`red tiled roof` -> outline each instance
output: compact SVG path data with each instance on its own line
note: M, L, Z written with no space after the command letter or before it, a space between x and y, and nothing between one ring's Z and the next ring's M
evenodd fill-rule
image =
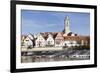
M89 40L89 37L85 36L66 36L65 35L64 40L73 40L77 41L84 40Z
M68 35L64 36L63 37L63 32L44 32L45 33L40 33L46 41L46 39L47 39L49 34L51 34L53 37L55 39L58 33L60 33L64 39L65 40L73 40L77 41L84 40L90 40L90 36L78 36L76 33L75 36L71 36L72 32L68 33ZM27 36L26 35L22 35L21 38L24 36L24 40ZM36 41L36 38L35 39Z

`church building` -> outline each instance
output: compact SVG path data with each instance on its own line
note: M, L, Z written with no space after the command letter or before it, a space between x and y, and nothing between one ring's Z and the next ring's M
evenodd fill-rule
M65 19L65 24L64 22L65 27L64 31L65 30L63 35L64 39L64 45L69 46L69 47L72 46L87 45L90 43L87 43L91 40L89 40L89 36L81 36L77 34L71 32L70 27L70 18L67 16Z

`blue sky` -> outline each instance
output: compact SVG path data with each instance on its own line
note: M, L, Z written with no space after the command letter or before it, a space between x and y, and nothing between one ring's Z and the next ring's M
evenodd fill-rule
M61 32L64 28L64 20L66 16L69 16L70 18L70 27L71 31L80 35L89 35L90 33L90 14L88 13L70 12L60 12L46 11L42 11L26 10L21 10L21 21L22 27L21 25L22 30L22 34L26 34L25 35L30 33L34 34L32 33L47 32Z

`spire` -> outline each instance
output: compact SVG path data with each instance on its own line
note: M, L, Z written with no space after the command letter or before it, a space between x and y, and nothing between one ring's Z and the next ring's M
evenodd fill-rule
M65 17L65 34L68 34L70 31L70 19L67 15L67 17Z

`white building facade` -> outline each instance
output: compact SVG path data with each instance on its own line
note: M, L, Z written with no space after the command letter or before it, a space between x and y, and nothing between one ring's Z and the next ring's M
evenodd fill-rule
M44 37L40 34L39 34L36 39L35 42L35 47L45 47L46 45L46 41Z
M49 34L47 40L46 41L46 45L49 46L54 46L55 42L54 41L53 35Z
M31 39L28 37L26 37L23 41L23 47L29 48L27 47L30 47L28 46L33 47L33 43Z
M60 47L64 46L64 38L62 33L58 33L56 37L55 38L55 47Z

